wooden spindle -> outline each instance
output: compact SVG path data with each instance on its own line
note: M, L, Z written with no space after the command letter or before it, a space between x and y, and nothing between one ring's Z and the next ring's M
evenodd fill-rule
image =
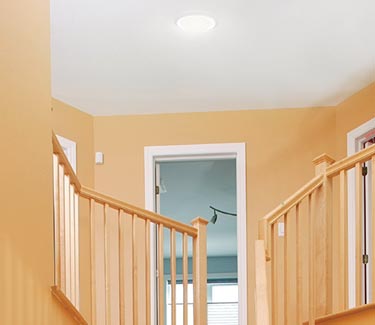
M188 237L187 233L184 233L183 236L183 325L188 325Z
M300 231L300 206L301 205L297 204L295 209L296 227L296 272L297 276L296 295L296 302L297 306L296 311L296 316L297 324L302 324L302 313L303 285L302 287L303 281L302 258L301 258L303 253L302 248L301 238Z
M158 318L159 322L157 323L163 325L165 321L164 310L165 295L164 294L164 227L161 223L158 226L158 262L157 260L158 268Z
M118 243L119 247L118 248L119 254L118 258L119 266L119 317L120 325L125 325L125 299L124 282L125 276L124 255L125 257L124 246L124 218L123 211L118 209Z
M371 223L372 227L371 230L371 235L370 244L372 249L371 250L372 276L371 274L372 282L372 302L375 303L375 156L373 156L371 160L371 208L372 206L371 213Z
M362 206L363 193L362 186L362 163L357 163L355 167L356 181L355 191L356 229L356 252L355 256L356 256L355 260L356 270L356 306L360 306L362 302L362 231L363 233Z
M61 255L60 234L60 202L59 198L60 196L59 189L60 191L59 180L59 164L58 157L55 153L53 156L53 181L54 187L53 191L54 199L54 237L55 259L55 285L61 289Z
M289 296L289 285L288 281L289 277L288 271L289 273L288 264L288 214L284 214L284 249L283 253L284 253L283 259L284 269L284 324L287 325L288 323L288 316Z
M270 325L269 318L269 311L267 289L267 276L266 265L265 246L263 240L255 240L255 266L256 270L255 275L255 293L256 291L255 300L256 306L255 311L256 325Z
M74 258L75 256L75 290L76 302L75 306L78 310L79 309L80 303L80 277L79 256L79 247L80 249L79 240L79 197L77 193L74 193L74 204L75 212L74 210L75 230L75 250L74 248L75 253Z
M150 281L150 262L151 258L150 247L150 221L148 218L145 222L145 269L146 267L145 273L146 295L146 325L150 325L151 323L151 302Z
M69 184L69 194L70 200L69 198L70 208L70 232L69 230L70 236L70 261L71 259L70 268L70 273L71 279L70 283L71 297L71 301L75 306L76 304L76 298L75 275L75 265L76 267L75 260L75 230L76 232L75 225L75 214L74 216L75 211L74 190L74 189L73 185ZM69 178L69 183L70 181L70 176Z
M138 216L134 213L132 216L132 259L133 271L132 275L133 289L133 318L134 324L138 324L138 309L139 311L138 304L138 272L137 251L137 227L136 229Z
M59 229L59 239L60 253L61 251L60 258L60 266L61 278L60 287L63 292L66 293L66 253L65 230L66 223L65 218L65 186L64 179L65 181L64 170L64 166L59 163L59 172L58 170L59 178L59 207L60 211L59 214L60 218Z
M97 325L96 316L96 244L95 219L95 201L92 199L90 199L89 204L90 226L90 257L91 285L91 319L93 325Z
M276 325L278 322L278 283L277 252L277 245L275 235L275 228L277 224L278 223L275 223L271 225L271 258L272 276L271 274L272 280L271 290L272 298L272 324Z
M193 220L192 225L196 228L198 232L197 236L193 240L193 276L194 298L194 325L207 325L207 233L206 235L208 221L202 218L197 218Z
M66 174L64 177L64 199L65 209L64 207L65 215L65 237L66 259L66 266L65 264L66 272L66 294L69 299L73 298L72 297L71 288L71 229L70 225L71 221L70 214L71 209L70 208L70 185L69 178Z
M174 228L172 228L170 234L170 260L171 270L170 268L171 274L171 307L172 312L171 315L172 325L176 325L176 232Z
M341 170L339 178L340 178L340 190L339 197L340 195L339 204L340 204L339 211L339 266L338 270L339 274L339 291L338 296L339 302L339 306L341 310L346 310L348 307L348 216L347 212L348 202L347 177L347 173L345 170Z
M104 204L103 210L104 214L104 261L105 265L104 269L105 285L105 315L106 325L111 325L111 303L110 280L110 263L109 240L109 222L108 217L109 208L108 204Z
M314 219L312 215L312 196L311 193L308 197L308 209L309 231L309 325L315 324L315 242L314 238L315 232L315 224Z

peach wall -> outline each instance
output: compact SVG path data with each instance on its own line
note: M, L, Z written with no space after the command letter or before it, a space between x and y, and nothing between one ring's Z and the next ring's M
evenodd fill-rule
M53 283L53 246L51 124L50 98L49 23L49 0L13 0L1 2L0 7L0 136L0 147L2 154L0 173L1 184L0 189L1 202L0 207L0 324L15 325L66 325L74 323L51 295L50 288Z
M254 323L253 297L254 281L254 243L257 233L257 220L265 214L312 177L314 173L312 159L324 152L335 152L335 108L312 108L310 109L289 109L281 110L222 112L133 116L96 117L94 121L95 151L104 151L105 163L95 167L95 181L96 189L137 205L144 206L144 147L155 145L191 144L237 142L245 142L247 153L247 183L248 229L248 295L249 325Z
M347 155L346 138L347 133L369 120L375 117L375 82L349 98L337 106L336 123L337 159L340 159Z

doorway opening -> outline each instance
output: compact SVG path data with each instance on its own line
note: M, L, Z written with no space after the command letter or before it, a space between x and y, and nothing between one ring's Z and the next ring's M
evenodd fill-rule
M371 292L372 284L371 274L373 266L369 258L372 254L371 239L375 234L372 234L372 205L373 203L371 199L373 190L371 184L372 164L368 161L362 165L362 214L361 221L363 242L362 243L362 258L356 261L355 250L355 195L354 191L355 187L355 175L353 170L348 172L348 250L349 254L348 258L349 268L349 307L355 307L355 271L356 263L361 263L363 296L362 297L362 303L367 304L372 298L375 293ZM347 140L348 155L351 155L374 144L375 142L375 120L374 118L348 133Z
M237 324L243 325L247 324L247 298L246 225L246 200L245 145L241 143L233 144L190 145L155 147L145 147L145 179L146 209L162 213L173 217L174 211L163 210L163 200L168 200L166 193L171 194L171 201L175 200L181 203L181 199L175 197L172 190L172 184L163 177L163 169L172 174L166 178L177 180L176 175L181 175L183 168L198 169L217 173L212 179L223 177L223 165L232 166L233 185L231 191L235 193L235 197L231 203L218 200L214 202L207 195L197 194L201 196L199 205L195 197L196 205L202 207L199 213L192 210L193 216L180 211L183 219L178 221L188 223L194 218L196 213L210 221L215 213L217 217L216 224L212 223L208 224L208 255L208 273L208 313L212 312L212 319L214 319L214 307L219 307L224 305L231 307L232 315L236 316ZM210 244L210 232L220 228L225 231L224 223L231 223L232 231L236 235L233 243L228 242L228 247L215 245L215 240ZM225 265L232 268L225 271L209 272L215 267L215 263L219 265ZM227 216L211 209L210 206L222 211L227 211L238 216ZM156 282L154 277L151 281L153 296L156 297ZM153 320L156 325L156 308L153 308ZM221 248L228 251L219 254ZM186 198L188 194L184 192L181 196ZM156 275L156 265L152 262L154 270ZM159 195L156 195L156 188L159 188ZM165 288L168 294L168 281ZM154 237L151 242L156 242ZM197 193L191 193L192 197ZM224 298L223 292L227 292Z

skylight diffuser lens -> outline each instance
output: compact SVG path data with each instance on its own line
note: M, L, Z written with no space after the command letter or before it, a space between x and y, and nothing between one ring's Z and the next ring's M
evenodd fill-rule
M184 31L190 33L203 33L208 31L212 29L216 26L216 23L214 19L208 16L202 15L189 15L181 17L177 21L177 26L183 30Z

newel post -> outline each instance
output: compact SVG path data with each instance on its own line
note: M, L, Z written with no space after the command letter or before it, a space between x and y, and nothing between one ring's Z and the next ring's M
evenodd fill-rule
M327 168L336 161L327 154L323 154L313 160L315 167L315 172L316 176L320 175L324 175L323 186L317 190L313 207L314 229L315 236L314 240L315 244L314 250L315 254L315 297L316 317L326 315L332 312L333 291L332 287L333 263L332 241L333 229L332 230L333 218L332 191L332 179L325 176Z
M193 238L193 276L194 298L194 325L207 325L207 227L208 221L202 218L198 217L192 221L192 224L198 231L197 237Z

